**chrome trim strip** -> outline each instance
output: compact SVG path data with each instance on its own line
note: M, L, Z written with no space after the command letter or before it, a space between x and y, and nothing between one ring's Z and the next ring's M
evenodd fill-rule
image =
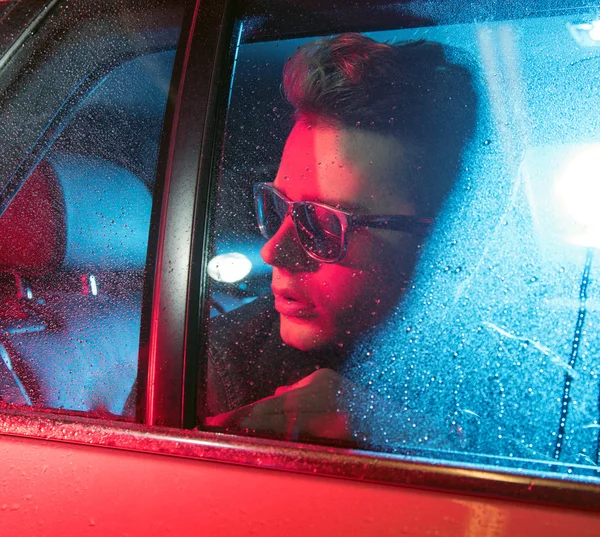
M3 56L0 57L0 73L10 60L22 46L27 38L31 35L35 33L37 29L60 0L51 0L48 4L41 9L41 10L22 33L15 40L7 49Z
M0 414L0 435L15 436L163 455L279 470L421 489L450 492L475 496L526 502L587 510L600 510L600 486L576 481L570 475L568 479L520 470L486 470L473 464L458 466L454 463L432 463L400 456L337 448L215 433L190 431L102 421L83 417L48 415L5 409Z

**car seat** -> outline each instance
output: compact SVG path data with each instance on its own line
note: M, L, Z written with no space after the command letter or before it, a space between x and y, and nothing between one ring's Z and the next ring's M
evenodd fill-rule
M124 168L100 159L77 155L52 152L36 167L0 218L0 352L4 367L0 367L0 396L5 403L18 403L50 408L132 417L133 409L125 407L136 377L142 300L142 290L151 207L151 193L142 181Z

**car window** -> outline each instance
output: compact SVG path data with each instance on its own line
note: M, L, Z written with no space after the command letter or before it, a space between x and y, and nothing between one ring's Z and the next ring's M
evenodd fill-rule
M1 152L11 155L4 163L0 180L0 371L0 399L3 405L85 412L89 415L120 419L133 419L135 412L135 383L138 367L143 288L160 142L182 15L181 3L154 2L143 6L138 2L93 4L68 2L55 7L32 38L6 64L0 75L5 92L0 100L0 114L11 120L3 122Z
M234 75L224 108L223 146L212 210L212 256L207 266L211 310L205 329L207 344L206 410L201 426L213 430L354 447L430 461L445 461L581 475L593 481L598 458L599 410L596 255L600 239L596 206L600 149L597 126L600 26L595 13L576 2L533 2L512 8L414 1L388 7L393 14L382 31L358 24L363 33L335 33L331 17L310 37L296 37L273 18L249 15L240 21L231 62Z
M16 0L3 0L0 4L0 18L4 17L15 3L16 3Z

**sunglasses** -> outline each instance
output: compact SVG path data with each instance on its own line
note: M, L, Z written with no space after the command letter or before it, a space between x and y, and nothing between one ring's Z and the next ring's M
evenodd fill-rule
M333 263L341 261L346 253L347 243L347 232L356 228L386 229L418 234L425 234L431 226L431 220L408 215L357 215L321 203L306 201L291 201L269 183L256 183L254 187L255 208L260 232L268 240L277 233L287 215L291 216L299 243L307 254L320 262Z

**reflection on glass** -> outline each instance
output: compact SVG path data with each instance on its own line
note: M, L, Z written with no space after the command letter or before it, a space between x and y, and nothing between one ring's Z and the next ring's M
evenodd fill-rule
M252 264L246 256L240 253L233 252L233 253L222 254L214 257L208 262L207 270L210 277L216 281L220 282L233 283L243 279L249 274L252 268Z

